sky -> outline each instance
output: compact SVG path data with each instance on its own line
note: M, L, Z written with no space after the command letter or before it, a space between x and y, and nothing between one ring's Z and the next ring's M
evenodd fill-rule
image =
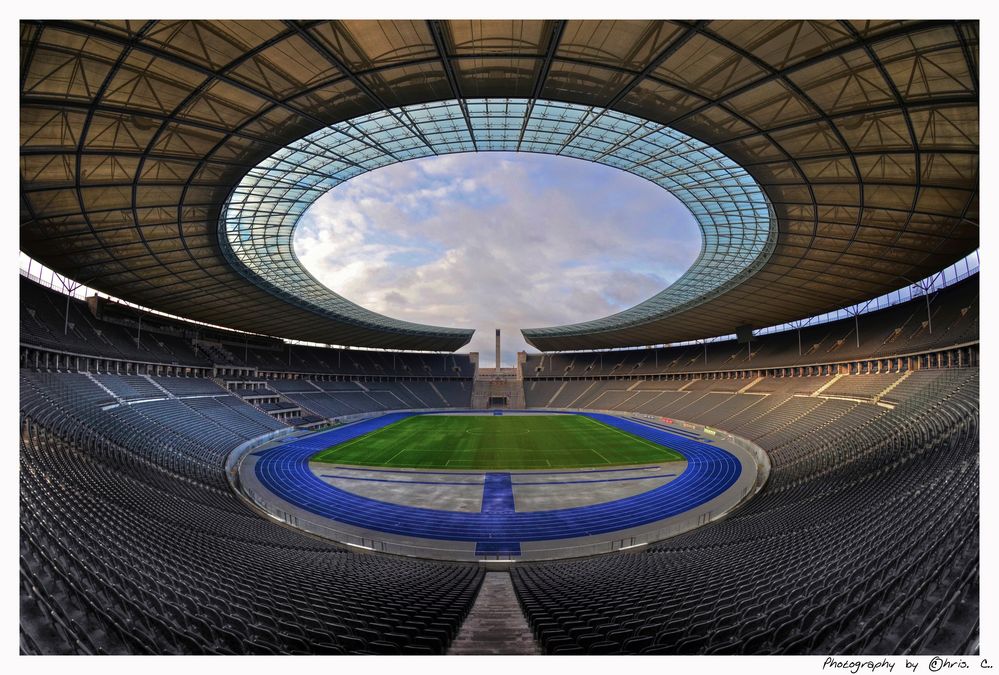
M598 318L630 307L667 287L692 264L700 250L700 230L686 207L665 190L645 180L619 170L575 159L534 154L489 152L448 155L403 162L366 173L335 188L315 202L302 217L295 232L294 248L306 269L340 295L371 310L400 319L435 325L478 329L470 344L460 351L479 351L482 367L494 366L494 328L503 330L503 367L513 367L517 350L532 351L518 329L559 325Z

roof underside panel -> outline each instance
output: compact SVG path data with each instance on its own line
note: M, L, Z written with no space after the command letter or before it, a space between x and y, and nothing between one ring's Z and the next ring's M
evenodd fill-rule
M683 22L621 21L225 21L55 22L21 23L21 250L54 270L115 296L170 313L253 332L329 343L421 349L456 349L468 339L460 335L410 335L346 323L245 278L224 255L218 237L222 205L251 168L296 139L343 121L393 107L447 100L492 97L561 101L616 110L676 129L718 149L748 171L768 196L778 227L775 246L765 265L724 293L694 307L643 324L557 336L527 335L541 349L595 348L659 343L731 333L737 325L773 325L856 303L933 273L978 248L978 22L945 21L731 21Z

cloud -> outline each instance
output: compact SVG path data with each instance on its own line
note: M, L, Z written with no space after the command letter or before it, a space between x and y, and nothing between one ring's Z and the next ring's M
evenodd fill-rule
M686 270L700 251L700 234L692 215L676 199L657 186L620 171L579 160L527 154L483 153L454 155L403 162L362 175L327 193L305 213L295 233L295 253L317 278L343 296L374 311L418 323L479 328L467 350L481 352L483 365L492 366L493 328L502 328L504 338L503 365L513 365L516 351L527 348L518 329L584 321L620 311L659 292Z

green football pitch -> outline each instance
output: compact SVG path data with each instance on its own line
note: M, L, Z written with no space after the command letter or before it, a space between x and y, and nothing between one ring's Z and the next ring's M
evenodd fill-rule
M508 416L448 415L419 415L406 418L365 435L320 451L311 461L335 464L429 469L519 470L627 465L684 460L679 453L587 417L564 415L512 415Z

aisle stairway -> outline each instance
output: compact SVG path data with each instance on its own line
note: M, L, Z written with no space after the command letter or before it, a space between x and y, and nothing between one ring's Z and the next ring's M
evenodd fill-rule
M464 621L457 637L451 645L448 655L532 655L541 653L518 603L509 573L505 571L487 572L471 611Z

